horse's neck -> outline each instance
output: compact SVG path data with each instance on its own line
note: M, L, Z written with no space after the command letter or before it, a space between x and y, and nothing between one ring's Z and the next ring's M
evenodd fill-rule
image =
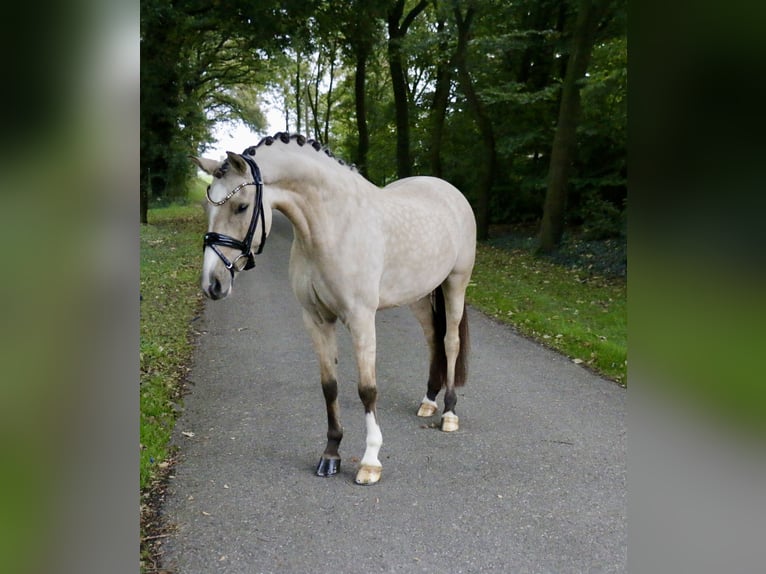
M274 186L269 188L270 195L272 196L270 202L272 208L277 210L284 214L291 223L293 227L295 237L300 240L303 244L310 245L315 234L312 231L313 224L310 206L303 197L288 189Z
M347 219L359 211L349 208L360 202L364 203L377 188L347 167L338 165L333 158L323 157L324 153L313 149L293 150L291 154L277 149L283 153L263 154L262 170L265 184L269 187L272 207L282 212L292 223L298 239L308 249L313 251L328 248L342 235L349 223ZM276 143L272 145L298 145L292 142L288 144Z
M315 195L305 195L304 190L296 191L280 187L272 204L273 208L283 213L293 225L295 236L299 243L307 253L316 255L334 250L337 244L349 235L356 222L354 214L358 215L358 211L349 208L354 204L346 197L342 198L337 196L320 198Z

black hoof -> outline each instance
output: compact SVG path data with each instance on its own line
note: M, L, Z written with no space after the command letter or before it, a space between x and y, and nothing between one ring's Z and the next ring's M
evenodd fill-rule
M339 471L340 467L341 460L334 458L326 458L322 457L319 462L316 469L316 475L322 477L335 475Z

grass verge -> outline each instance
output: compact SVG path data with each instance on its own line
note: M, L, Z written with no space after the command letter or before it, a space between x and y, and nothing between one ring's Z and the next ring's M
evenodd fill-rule
M580 270L564 267L537 257L525 249L504 249L480 243L477 247L477 259L467 297L470 304L502 322L512 325L522 334L558 351L602 375L623 385L627 385L627 288L624 279L607 280L600 277L587 276Z
M147 541L158 537L154 524L156 507L150 498L157 496L172 461L169 443L178 409L183 379L188 370L193 350L192 325L202 306L202 299L199 289L199 272L201 245L201 237L204 231L204 214L196 201L186 206L172 206L150 210L149 215L150 224L140 226L140 278L141 282L140 333L140 483L142 499L141 554L142 571L151 569L151 545Z

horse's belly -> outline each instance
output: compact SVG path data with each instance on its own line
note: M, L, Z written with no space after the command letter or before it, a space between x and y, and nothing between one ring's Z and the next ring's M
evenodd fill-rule
M454 267L455 261L455 255L452 250L442 251L418 252L414 245L409 248L410 252L399 257L394 261L388 261L380 281L379 304L380 308L405 305L412 303L431 293L437 286L441 284Z
M378 307L378 309L383 309L408 305L417 301L430 294L441 282L437 282L428 288L415 289L413 285L408 288L401 288L385 290L381 290Z

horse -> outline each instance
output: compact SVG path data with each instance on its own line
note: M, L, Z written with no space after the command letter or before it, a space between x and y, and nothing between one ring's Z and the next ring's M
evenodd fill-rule
M208 232L204 235L201 289L208 298L217 300L230 296L237 274L253 267L269 236L274 208L286 215L294 230L289 266L290 282L318 358L321 386L326 404L328 425L326 447L314 472L319 476L334 476L340 469L339 447L343 436L338 400L336 326L338 319L351 333L359 377L358 391L365 413L366 447L355 477L356 484L369 485L379 482L383 468L379 459L382 437L377 409L375 316L378 309L408 305L421 325L430 350L430 363L426 394L418 406L417 416L430 417L438 411L437 394L445 388L440 430L450 433L459 430L456 388L466 383L469 344L465 295L475 261L476 221L470 204L458 189L442 179L426 176L403 178L380 188L362 176L353 165L346 164L316 140L281 132L264 138L240 154L228 152L222 161L190 156L199 169L213 176L207 191Z

